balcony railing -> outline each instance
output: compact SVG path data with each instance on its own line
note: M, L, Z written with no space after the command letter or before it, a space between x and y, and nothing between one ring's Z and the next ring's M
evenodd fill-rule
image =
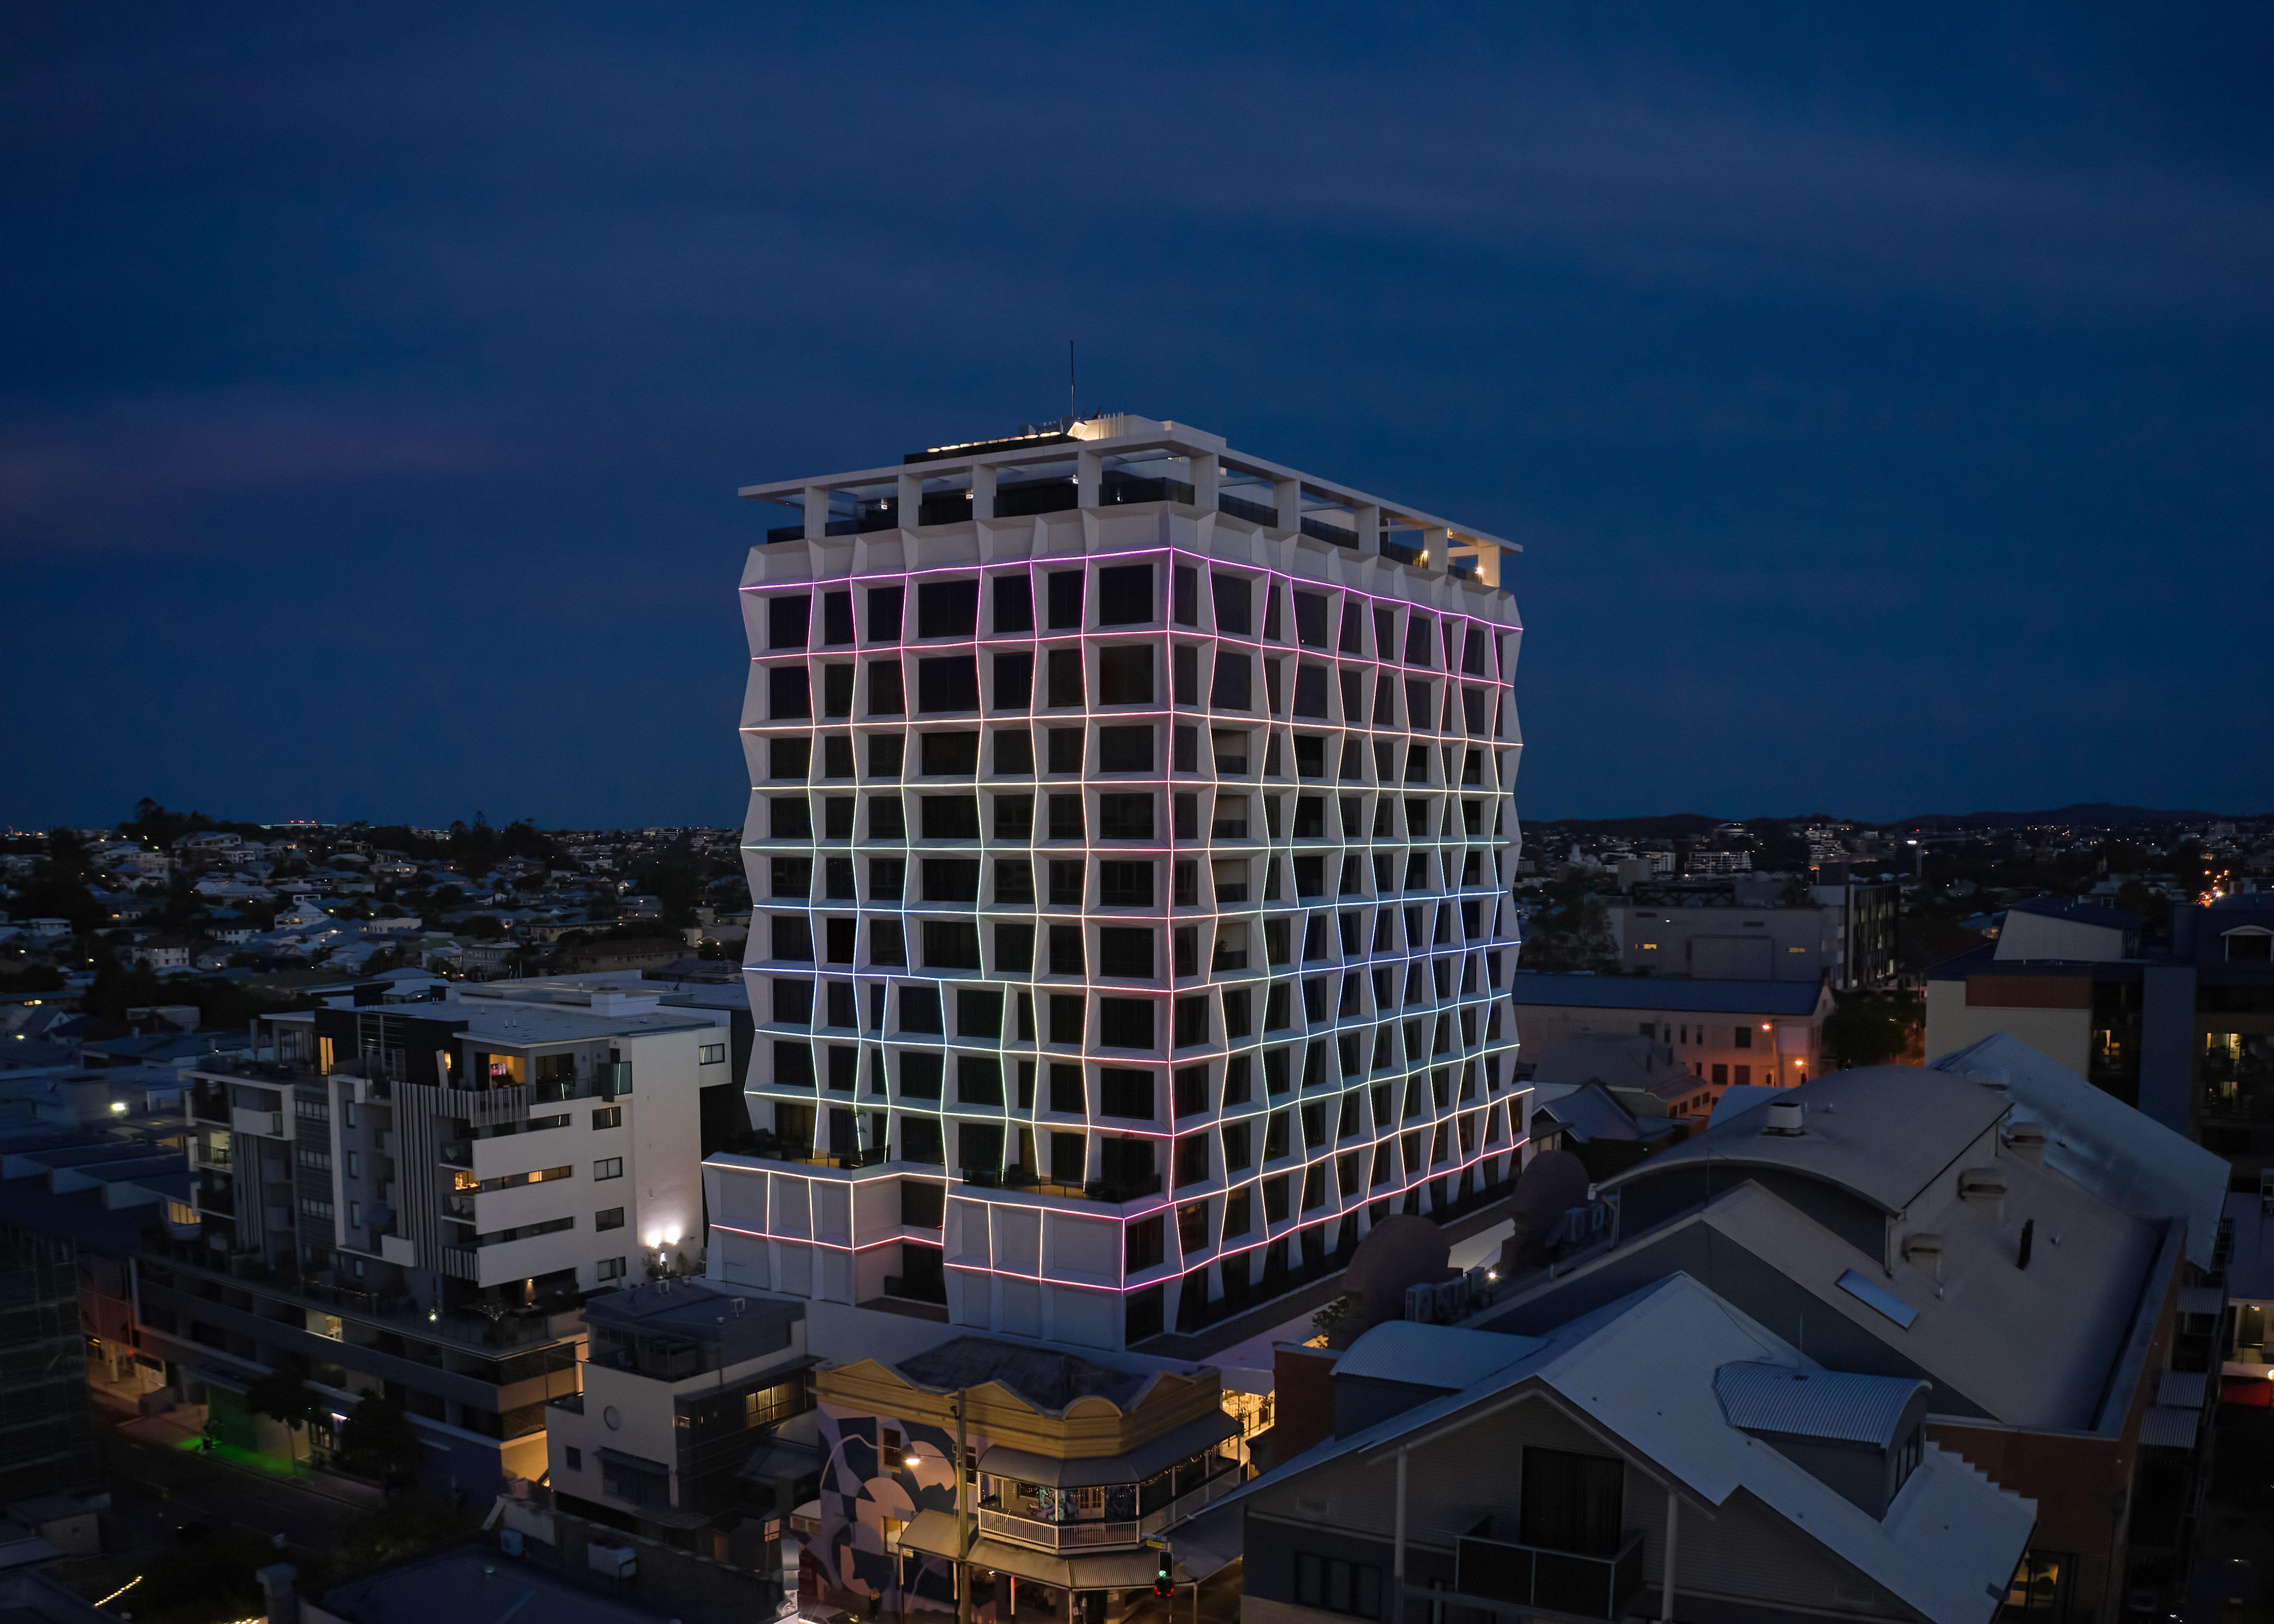
M1100 493L1100 505L1122 505L1156 501L1172 501L1192 506L1195 500L1194 487L1188 483L1166 477L1147 478L1110 473L1103 478Z
M1278 528L1279 521L1275 506L1253 501L1219 492L1217 502L1218 510L1226 515L1237 517L1270 528Z
M1173 1526L1240 1485L1243 1475L1228 1462L1225 1469L1173 1500L1137 1519L1054 1522L983 1506L978 1510L980 1532L1017 1544L1050 1551L1086 1550L1137 1545L1143 1538Z
M1382 555L1394 562L1412 565L1419 565L1421 550L1419 546L1397 541L1385 535L1379 543Z
M1359 545L1357 531L1305 516L1299 523L1300 532L1306 537L1339 546L1355 548Z
M1623 1616L1626 1605L1643 1584L1643 1533L1630 1530L1613 1553L1605 1555L1574 1553L1467 1536L1457 1540L1455 1593L1413 1591L1457 1605L1460 1596L1552 1610L1586 1618L1613 1620Z

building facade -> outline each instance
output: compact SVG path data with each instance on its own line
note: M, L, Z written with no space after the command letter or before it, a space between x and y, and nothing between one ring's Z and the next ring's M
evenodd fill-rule
M239 1392L264 1369L293 1366L344 1410L371 1393L397 1399L432 1444L426 1474L439 1485L488 1493L506 1474L534 1477L545 1471L546 1401L576 1389L582 1297L700 1257L699 1094L707 1069L727 1070L727 1019L721 1011L662 1008L657 998L606 990L540 988L438 1004L321 1010L264 1017L259 1057L192 1067L186 1099L194 1235L148 1243L139 1267L139 1345L163 1359L185 1392Z
M1510 987L1531 1055L1565 1039L1602 1034L1638 1036L1670 1047L1678 1064L1709 1086L1715 1099L1728 1086L1796 1086L1822 1074L1822 1028L1834 1004L1827 983L1601 976L1525 972L1514 976Z
M1505 995L1517 946L1508 906L1518 738L1509 686L1520 635L1495 539L1230 449L1220 438L1179 425L1110 417L1005 440L915 454L900 466L747 489L804 514L751 552L742 590L752 658L742 731L753 789L744 849L756 907L746 962L757 1036L748 1082L758 1154L713 1156L707 1170L715 1274L731 1283L836 1302L928 1304L959 1325L1105 1349L1207 1323L1350 1248L1375 1214L1459 1210L1507 1176L1523 1130L1510 1109L1516 1027Z
M2078 904L2009 908L1997 940L1927 972L1926 1046L1929 1055L1947 1054L2002 1032L2026 1042L2155 1120L2229 1159L2240 1184L2254 1187L2262 1170L2274 1166L2274 896L2255 891L2230 896L2209 906L2174 910L2170 945L2142 949L2136 916Z

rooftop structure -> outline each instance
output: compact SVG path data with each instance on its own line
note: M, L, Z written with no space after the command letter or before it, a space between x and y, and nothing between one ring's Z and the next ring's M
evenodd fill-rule
M1536 1335L1497 1335L1453 1327L1391 1326L1367 1332L1335 1368L1337 1434L1252 1483L1192 1526L1193 1543L1216 1543L1221 1521L1239 1517L1246 1603L1297 1620L1337 1613L1397 1618L1420 1602L1506 1616L1556 1618L1862 1616L1989 1624L2030 1538L2035 1508L1924 1435L1924 1384L1853 1372L1810 1357L1693 1278L1679 1274L1638 1289Z
M2169 1555L2187 1503L2208 1344L2182 1335L2181 1303L2208 1252L2225 1176L2217 1160L2042 1059L1988 1050L1967 1068L1866 1067L1738 1102L1699 1132L1602 1184L1576 1233L1597 1238L1566 1252L1550 1274L1523 1276L1473 1327L1538 1337L1623 1299L1647 1282L1687 1274L1793 1347L1850 1374L1923 1385L1929 1438L2002 1485L2038 1503L2032 1553L2082 1610L2121 1595L2130 1557Z
M1463 1211L1513 1170L1524 1113L1511 1115L1515 930L1508 903L1517 736L1509 688L1519 634L1497 538L1240 453L1189 426L1119 417L913 455L900 465L746 487L802 515L751 551L742 589L752 658L742 733L753 791L743 849L756 907L745 962L757 1035L748 1080L757 1154L713 1156L708 1169L713 1267L726 1282L844 1304L888 1303L967 1327L1107 1350L1201 1326L1344 1259L1370 1222L1393 1211Z

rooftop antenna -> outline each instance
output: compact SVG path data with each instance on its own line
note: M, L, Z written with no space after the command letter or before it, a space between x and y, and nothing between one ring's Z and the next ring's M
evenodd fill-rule
M1069 360L1069 423L1078 420L1077 376L1075 364L1075 341L1070 337L1068 344Z

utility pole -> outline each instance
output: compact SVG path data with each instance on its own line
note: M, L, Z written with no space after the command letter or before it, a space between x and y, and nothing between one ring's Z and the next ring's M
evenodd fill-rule
M957 1624L971 1624L971 1576L968 1561L970 1545L967 1495L968 1436L967 1432L968 1387L958 1391L955 1402L957 1457L953 1464L957 1526Z

